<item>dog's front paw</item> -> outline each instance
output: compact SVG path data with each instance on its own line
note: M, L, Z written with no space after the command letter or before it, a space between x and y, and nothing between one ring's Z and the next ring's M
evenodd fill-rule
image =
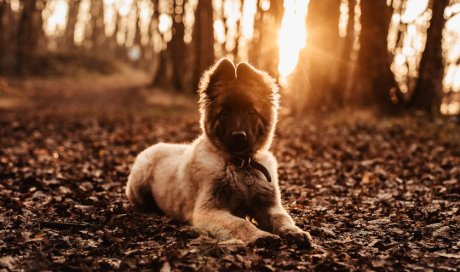
M248 242L249 247L250 246L262 248L270 248L279 247L281 244L281 238L277 235L272 234L268 233L264 233L254 237L253 239Z
M280 235L290 244L295 244L300 248L305 249L309 249L313 248L313 244L312 239L309 233L304 231L297 227L290 227L280 230Z

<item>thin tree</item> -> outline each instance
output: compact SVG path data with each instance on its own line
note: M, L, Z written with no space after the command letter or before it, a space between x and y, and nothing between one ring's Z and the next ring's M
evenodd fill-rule
M185 76L186 56L186 47L184 39L185 31L185 26L183 21L184 17L184 1L174 1L174 9L173 24L174 28L173 29L174 33L170 42L171 52L171 60L173 64L173 72L175 76L176 84L179 90L188 91L190 87L189 84L187 84Z
M333 85L339 57L339 34L340 0L311 0L309 4L306 24L308 35L305 48L301 51L297 68L292 80L291 88L299 95L305 97L296 100L304 99L300 108L314 109L331 108L330 106L334 95L331 91Z
M0 1L3 6L2 14L0 20L0 73L10 73L15 72L16 67L17 47L17 37L19 16L20 14L12 10L10 1Z
M192 80L193 89L197 87L201 76L204 71L212 65L215 60L214 47L213 15L213 11L212 0L199 0L196 8L195 15L195 23L193 29L193 35L192 40L194 48L194 64Z
M6 29L4 25L4 19L6 16L6 11L9 7L9 4L5 1L1 1L0 4L0 74L3 70L4 60L6 53Z
M257 1L257 10L254 21L254 36L251 42L249 50L249 61L253 64L263 69L275 78L279 78L278 66L279 62L278 33L280 28L284 12L283 1L273 0L270 3L270 7L265 12L262 8L260 1Z
M387 40L390 22L392 14L392 8L388 6L386 0L361 0L361 15L360 19L361 27L361 33L359 38L360 48L358 55L356 72L354 78L356 84L354 90L355 94L352 99L357 103L363 105L374 105L383 110L391 109L393 105L391 98L391 92L396 90L399 93L397 84L395 80L394 75L390 68L392 58L389 53Z
M263 40L265 36L264 33L264 17L266 12L262 9L261 5L260 0L257 0L256 5L257 10L255 15L254 22L254 27L253 36L248 52L249 62L258 67L262 67L260 63L262 59L261 57L261 48L263 44Z
M185 65L184 61L186 48L184 40L184 26L182 14L176 14L178 4L174 0L172 9L173 13L169 15L172 17L171 36L171 40L165 44L165 48L160 53L159 66L153 80L153 86L156 86L167 89L181 90L183 91L188 89L183 78L183 71ZM158 17L161 12L158 1L154 4L156 7L156 12Z
M122 22L122 17L116 9L115 12L114 18L115 28L111 36L109 37L107 42L109 46L111 52L113 52L113 56L117 58L122 60L126 60L127 58L126 51L125 53L126 47L125 49L124 44L120 44L117 39L117 36L120 31Z
M41 16L37 11L37 0L23 0L19 3L21 3L22 9L18 25L17 41L16 60L16 74L23 75L29 72L32 57L35 52L38 41L37 39L38 37L34 32L36 26L33 24L36 22L35 17L37 16L37 12Z
M103 0L92 0L90 9L91 19L91 45L92 49L103 49L105 46L107 41L105 33L104 16L104 5Z
M269 27L266 31L266 36L272 41L267 43L268 48L267 49L266 56L271 56L267 58L264 58L265 62L262 67L271 75L275 78L279 78L279 74L278 69L279 59L278 38L278 33L281 26L282 19L284 12L283 1L273 0L270 3L270 7L267 13L270 19Z
M336 75L335 73L338 66L339 52L339 32L340 0L312 0L310 4L310 8L307 19L307 27L309 35L307 42L307 48L309 51L309 56L310 66L309 75L311 83L311 89L309 93L311 94L312 106L331 105L332 96L331 88Z
M449 0L431 0L432 17L430 21L430 25L427 32L427 36L425 48L422 54L419 70L419 74L410 104L414 108L433 113L439 113L443 95L443 89L444 67L442 47L442 33L445 25L446 19L444 16L444 11L449 4Z
M333 88L332 88L334 103L340 106L343 106L345 98L348 95L350 79L353 70L352 57L353 49L355 38L355 16L356 0L348 0L348 14L346 31L346 35L341 40L341 44L340 53L337 70L337 74L335 80Z
M242 15L240 16L238 19L235 24L235 33L234 37L232 37L234 40L234 46L231 52L232 56L233 54L234 62L239 62L240 42L241 37L242 35L241 31ZM242 14L243 10L242 11L243 5L243 1L240 0L239 2L239 6L242 8L240 10L241 14ZM227 22L226 24L226 29L227 27Z
M82 0L69 0L68 3L68 17L65 31L64 35L64 39L65 47L68 49L73 49L74 45L74 38L75 28L77 21L79 9L81 1Z
M134 8L133 11L136 17L135 26L134 40L133 42L135 47L136 45L140 52L140 56L135 62L135 66L140 66L144 60L144 48L142 45L141 21L141 15L140 17L141 12L138 1L134 1L133 4Z

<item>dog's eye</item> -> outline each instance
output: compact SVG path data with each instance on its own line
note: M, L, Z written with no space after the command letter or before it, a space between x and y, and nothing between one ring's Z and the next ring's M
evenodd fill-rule
M249 109L248 112L249 115L253 115L256 114L256 111L253 109Z

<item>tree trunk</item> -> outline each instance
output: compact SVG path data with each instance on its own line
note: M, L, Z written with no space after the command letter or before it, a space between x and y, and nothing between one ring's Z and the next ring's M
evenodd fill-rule
M266 43L267 47L268 47L265 56L270 56L265 58L264 59L264 63L262 67L265 70L273 77L277 79L279 78L278 66L279 62L278 32L281 26L282 19L284 12L283 1L276 0L272 0L270 3L270 7L266 14L270 17L270 21L265 35L263 35L271 41Z
M106 41L104 21L104 7L103 0L92 0L90 9L91 17L91 47L96 50L100 49L104 49L104 44Z
M356 95L352 99L358 104L365 105L375 105L380 109L387 110L392 108L392 102L390 96L391 92L398 89L394 76L390 68L392 60L387 48L387 40L389 27L392 14L392 9L387 5L387 0L361 0L361 33L359 38L360 48L358 55L355 77L355 90Z
M135 28L134 45L141 47L142 45L142 37L140 27L141 22L140 17L141 11L138 7L137 2L133 2L135 3L136 23Z
M159 57L160 58L158 68L153 81L152 86L159 87L168 90L172 89L175 90L180 90L180 85L178 80L174 79L175 75L174 74L174 70L172 66L171 57L171 49L166 48L160 52Z
M233 59L234 63L238 63L240 61L239 56L239 49L240 45L239 44L241 36L241 25L242 17L241 17L236 21L235 32L235 37L231 37L234 39L234 46L231 52L232 56L233 54ZM241 1L241 0L238 2L240 2L241 12L242 10L243 4Z
M74 39L75 27L77 22L80 4L81 0L69 0L68 2L69 6L68 13L68 18L64 35L65 45L66 49L73 49L75 44L74 43Z
M0 4L0 75L3 71L4 61L6 54L6 31L4 19L6 16L6 9L9 8L9 4L4 1L1 1Z
M178 90L185 91L189 91L190 86L187 86L185 78L186 62L186 46L184 41L185 27L183 21L183 14L180 15L176 15L174 21L173 26L174 26L173 30L174 32L171 40L169 45L167 45L171 47L171 59L173 66L173 70L174 74L173 81Z
M311 0L309 4L306 24L308 35L305 48L301 51L297 68L290 83L292 89L298 97L295 99L301 103L300 108L317 109L330 109L333 99L332 87L334 83L335 73L338 66L339 50L339 30L338 26L340 13L340 0Z
M109 48L110 48L113 53L113 56L121 60L127 60L127 57L126 50L125 46L118 43L117 38L118 33L119 33L122 19L121 15L116 10L114 22L115 20L115 28L113 34L108 39Z
M348 0L348 17L347 22L346 35L341 41L341 45L339 61L334 85L332 90L333 94L334 103L340 107L344 105L344 101L349 89L349 84L353 69L352 60L353 47L355 38L355 14L356 0Z
M160 54L160 58L159 67L153 81L153 85L156 86L168 89L172 89L180 91L187 91L188 87L185 82L184 76L185 66L186 48L184 40L184 35L185 27L183 23L183 19L182 14L172 14L173 23L172 26L172 36L165 49ZM177 10L175 2L173 10Z
M249 62L257 67L261 67L261 51L262 41L264 38L264 19L265 13L262 9L260 5L260 0L257 0L256 7L257 7L257 11L255 15L254 22L254 26L253 37L250 46L248 54Z
M439 113L443 95L443 89L444 67L442 51L442 34L446 20L444 17L445 8L449 5L449 0L433 0L431 6L432 12L432 16L429 27L427 31L427 38L425 48L422 54L419 71L419 75L410 105L417 109L433 113Z
M154 80L154 86L162 87L168 89L173 89L179 91L186 91L187 87L183 80L183 72L185 68L184 65L185 54L184 31L184 26L182 22L173 21L173 32L171 40L167 45L167 48L163 50L160 54L160 61L159 68Z
M278 69L279 59L278 34L284 13L283 1L275 0L270 1L270 7L266 12L260 7L260 0L257 3L257 11L254 20L254 35L248 52L249 62L257 67L265 70L273 77L277 79L279 78L279 73Z
M18 45L17 41L18 25L20 15L20 12L17 13L13 11L10 5L10 2L3 1L2 4L4 4L1 18L2 24L0 27L0 72L4 74L9 73L13 73L17 71L16 62Z
M47 49L47 45L48 39L46 35L43 27L44 23L43 19L42 12L45 8L47 3L47 0L37 0L36 3L36 7L34 11L33 21L34 19L33 26L32 35L34 36L33 39L35 42L35 47L38 52L46 51Z
M194 57L195 57L192 80L192 85L194 89L198 86L202 73L213 64L215 60L214 49L213 13L212 0L200 0L196 9L195 16L195 22L193 30L193 43L195 52Z
M320 107L324 105L330 105L332 94L331 89L338 63L337 60L339 56L339 32L340 0L311 0L307 20L307 28L308 32L307 49L309 53L309 78L311 83L310 87L311 101L313 104L309 107Z
M140 16L141 12L138 6L138 2L136 0L134 3L134 12L136 16L135 31L134 36L133 47L137 47L140 53L139 57L134 63L136 67L140 67L144 62L144 54L145 54L143 45L142 44L142 35L140 27L141 21L141 20Z
M36 35L33 34L34 28L34 17L36 14L36 4L37 0L21 0L22 8L21 15L19 21L17 37L16 74L20 75L24 75L29 72L30 66L30 62L35 50L37 44Z

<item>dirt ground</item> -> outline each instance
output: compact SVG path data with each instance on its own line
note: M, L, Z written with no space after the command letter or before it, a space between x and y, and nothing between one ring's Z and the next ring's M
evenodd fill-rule
M277 248L254 248L235 245L223 245L184 224L153 213L143 213L132 208L124 195L124 188L131 164L138 153L148 146L160 141L185 142L193 140L199 133L197 107L192 97L184 97L143 88L138 84L129 84L108 80L98 84L91 81L81 82L77 80L61 84L45 83L27 85L26 95L3 94L0 105L0 271L42 271L143 270L218 271L250 270L259 271L297 270L330 271L458 271L460 263L460 126L454 122L446 119L430 119L417 115L386 119L359 113L342 112L329 117L281 116L273 151L278 159L283 203L300 227L310 232L317 246L314 250L304 250L285 244Z

